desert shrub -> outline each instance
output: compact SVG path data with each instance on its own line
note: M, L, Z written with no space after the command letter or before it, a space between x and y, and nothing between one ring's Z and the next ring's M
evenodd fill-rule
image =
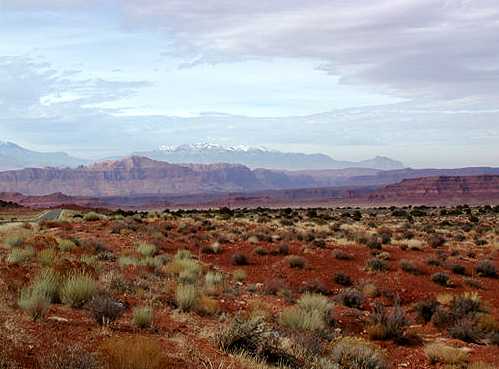
M353 284L351 279L349 275L343 272L337 272L339 273L335 273L332 278L334 282L342 286L350 286Z
M97 283L91 276L84 274L75 274L68 277L64 282L60 292L61 301L66 304L74 308L80 308L91 299L95 292L97 287Z
M272 278L272 279L264 281L264 290L266 294L273 295L283 295L290 294L291 287L282 279L280 278Z
M436 312L438 308L438 304L437 301L432 298L428 298L430 299L422 300L417 302L412 306L412 310L416 312L417 314L418 319L427 322L431 321L431 320L433 316Z
M61 281L59 276L55 273L50 270L41 270L35 278L32 284L35 289L42 291L49 297L51 302L55 303L59 302L60 297L59 296L60 285Z
M88 212L83 216L83 220L88 221L95 221L100 220L102 219L102 215L98 213L94 212Z
M186 249L182 249L178 250L174 257L176 260L191 259L192 256L190 250Z
M104 291L99 291L91 298L87 306L87 310L88 310L98 325L107 326L114 321L119 318L122 313L123 309L123 304L118 301L113 295L108 292Z
M471 287L479 289L483 288L483 287L480 281L476 279L472 278L465 278L464 281L466 285Z
M307 292L326 295L330 293L330 292L326 285L319 279L315 278L315 279L305 281L303 285L300 289L300 292Z
M38 259L41 265L44 266L49 266L53 264L57 258L58 256L57 251L53 249L43 249L45 250L41 250L38 254Z
M425 354L432 365L439 363L444 364L462 364L468 362L469 358L466 352L458 348L456 348L439 343L433 343L425 346L424 350Z
M198 292L195 286L179 284L176 289L175 293L175 297L176 303L178 307L181 311L189 311L193 309L196 303L198 296Z
M205 276L205 285L212 286L218 285L221 283L223 278L221 274L220 273L208 272L207 272Z
M269 253L273 255L278 255L276 254L283 255L288 255L289 253L289 245L286 243L279 243L270 249Z
M440 260L439 259L434 257L430 257L426 261L425 260L426 264L434 266L440 266L442 264Z
M280 318L280 324L289 328L292 329L319 330L325 327L324 319L318 310L307 311L297 306L293 306L287 308L282 311Z
M140 242L135 246L137 247L137 251L144 257L152 257L156 252L156 246L153 244L148 243L144 242Z
M348 253L344 251L339 249L336 249L332 251L332 257L338 260L349 260L350 258L349 254Z
M288 255L284 260L284 261L289 267L294 268L300 269L304 269L308 268L308 263L306 259L300 256L294 255Z
M470 363L467 367L466 369L497 369L497 367L493 365L486 363L482 361L475 361L477 362Z
M450 304L450 308L452 316L456 321L470 315L473 315L477 313L484 313L488 312L487 308L486 308L481 300L480 296L476 293L466 293L466 292L459 296L454 296Z
M388 267L387 263L383 260L378 258L370 258L372 259L368 259L365 261L365 265L372 271L377 272L381 272L385 271L389 268Z
M417 251L421 249L422 243L421 241L414 239L410 239L410 238L414 237L414 235L411 231L410 233L411 237L408 237L407 233L406 235L405 233L405 238L409 239L409 240L407 244L407 245L410 250Z
M163 260L162 258L158 256L154 257L150 256L146 256L141 259L138 263L139 266L145 266L150 267L154 269L160 269L164 264Z
M21 248L23 245L25 241L25 238L17 235L12 235L14 236L9 236L5 241L4 243L5 247L10 248Z
M226 323L222 329L216 337L217 344L219 348L226 352L239 352L243 351L256 354L264 341L264 335L266 331L264 318L259 316L254 316L250 318L246 318L238 314Z
M384 351L378 346L370 342L360 338L348 337L341 337L333 340L331 344L329 356L333 362L338 364L340 368L351 369L358 369L362 368L371 369L387 369L389 366L388 357Z
M433 274L432 273L431 280L432 281L437 284L442 286L446 286L450 284L451 283L451 279L448 274L442 272L438 272Z
M335 301L336 301L347 307L359 309L363 302L364 298L363 294L360 292L354 289L345 289L347 290L343 290L335 296Z
M58 243L59 250L62 252L70 252L76 249L76 245L73 241L66 239L58 239L57 243Z
M36 249L29 247L25 248L21 248L15 247L13 248L12 248L6 260L7 262L8 263L18 265L23 263L34 257L36 253Z
M80 344L70 345L64 344L57 342L51 345L48 351L39 356L39 365L41 368L60 369L91 369L93 368L98 369L102 368L102 363L99 363L95 356L95 353L87 351Z
M238 281L242 281L246 279L247 275L245 271L241 269L238 269L233 272L234 279Z
M383 247L379 238L375 236L373 236L369 238L366 244L369 249L374 249L379 250Z
M449 329L449 333L450 333L452 337L459 339L466 342L477 343L483 338L483 335L476 324L476 320L471 317L467 317L456 321Z
M432 316L431 321L434 326L440 328L442 328L449 325L452 320L451 314L447 311L441 308L437 308L437 309Z
M463 265L456 263L446 263L445 266L448 269L452 271L452 273L462 275L466 274L466 269Z
M487 260L481 260L475 267L475 271L481 276L492 278L497 278L498 276L497 268L495 264Z
M138 336L130 337L116 337L106 340L99 348L99 357L106 365L106 369L160 369L172 367L170 361L165 355L161 347L158 342L151 338Z
M253 254L255 255L262 256L269 254L268 253L266 249L262 247L257 247L253 250Z
M119 259L118 263L120 267L137 266L139 265L139 261L136 259L132 257L127 256L123 256Z
M399 264L400 268L405 272L415 275L420 275L421 273L419 269L416 264L415 264L411 261L403 259L399 261Z
M218 254L222 253L223 250L221 245L220 242L215 242L208 246L204 246L201 250L201 253L212 254Z
M247 265L248 263L248 261L246 255L243 253L237 253L233 255L231 260L233 265Z
M37 320L44 317L50 309L51 298L44 289L39 287L35 285L27 287L21 290L21 294L18 303L19 307L36 321Z
M152 324L153 318L153 311L152 307L143 306L141 307L137 307L133 309L133 319L134 325L141 329L149 328Z
M376 300L372 315L372 326L376 327L377 339L393 339L397 341L402 341L406 338L405 335L406 331L410 324L410 322L406 315L406 312L397 303L389 313L387 311L385 306L378 300ZM383 331L383 335L379 334Z
M328 298L320 294L314 293L304 293L298 301L298 306L302 308L306 311L318 311L323 317L328 312L329 308L329 303Z
M443 236L435 234L433 234L426 237L426 241L429 245L430 246L434 248L441 246L442 246L445 244L446 240Z

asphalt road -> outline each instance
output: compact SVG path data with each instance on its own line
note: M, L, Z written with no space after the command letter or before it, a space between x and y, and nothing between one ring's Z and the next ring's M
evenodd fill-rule
M54 220L58 218L61 214L62 213L62 209L52 209L50 210L39 218L38 219L37 221L39 222L43 220Z

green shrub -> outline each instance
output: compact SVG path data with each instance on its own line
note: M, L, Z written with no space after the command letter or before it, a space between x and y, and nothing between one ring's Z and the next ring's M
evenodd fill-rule
M53 264L57 258L58 256L57 251L53 249L43 249L45 250L41 250L38 254L38 259L41 265L44 266L49 266Z
M83 216L83 220L88 221L95 221L100 220L104 217L100 214L95 212L88 212Z
M61 281L59 276L55 273L50 270L43 270L36 276L33 282L33 287L42 291L48 296L49 296L52 303L56 303L60 301L59 293Z
M195 307L196 301L198 297L198 292L195 286L179 284L176 289L175 295L176 301L178 308L182 311L189 311Z
M298 306L308 312L315 311L319 312L320 316L325 316L329 309L329 302L327 297L320 294L310 293L304 293L298 301Z
M13 247L7 258L8 263L17 265L21 264L30 259L36 255L36 250L33 248L29 247L25 249L23 248Z
M234 279L238 281L242 281L246 279L247 275L245 271L241 269L238 269L233 272Z
M137 251L144 257L151 257L155 254L157 247L153 244L142 242L141 242L137 244Z
M50 308L51 298L44 289L37 285L33 285L22 290L18 303L19 307L35 320L35 321L46 316Z
M463 350L449 346L439 343L433 343L425 346L424 351L428 359L432 365L437 363L446 364L462 364L468 362L469 358L467 354Z
M153 309L150 307L142 306L144 307L137 307L133 309L133 317L134 325L141 329L148 328L152 325L153 317Z
M74 308L80 308L87 302L91 299L95 292L97 287L97 283L91 276L84 274L76 274L70 276L64 283L60 293L61 301L66 304Z
M186 259L190 259L191 258L191 254L190 250L186 249L180 249L182 250L178 250L175 256L175 259L180 260Z
M330 357L332 358L333 362L339 364L341 369L387 369L389 365L388 359L386 353L378 346L370 342L360 338L348 337L340 337L332 341L330 351Z
M292 306L287 308L282 311L280 318L280 324L284 326L288 327L292 329L319 330L325 328L325 324L323 315L317 310L306 311L302 308L296 306Z
M9 236L5 241L5 243L4 243L7 248L13 248L11 247L21 248L23 245L25 240L23 237L17 236Z
M61 252L70 252L76 249L76 245L73 241L65 239L59 239L57 240L58 246Z

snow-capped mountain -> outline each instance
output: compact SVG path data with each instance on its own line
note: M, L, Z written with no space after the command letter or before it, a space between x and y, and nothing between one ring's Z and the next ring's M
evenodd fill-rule
M357 167L385 170L400 169L404 168L403 163L386 157L382 157L378 156L372 159L366 160L360 162L338 161L325 154L316 154L288 153L262 148L255 148L247 146L224 147L218 144L204 143L198 143L196 144L186 144L178 146L161 146L155 150L143 152L135 152L134 155L145 156L157 160L166 161L172 163L198 163L202 164L225 163L236 163L245 165L251 168L260 168L290 170L304 170L337 169Z
M28 167L43 167L47 166L60 167L74 167L81 165L88 164L89 161L72 157L67 154L62 152L46 153L32 151L24 148L11 142L6 142L0 141L0 170L5 170L20 169Z

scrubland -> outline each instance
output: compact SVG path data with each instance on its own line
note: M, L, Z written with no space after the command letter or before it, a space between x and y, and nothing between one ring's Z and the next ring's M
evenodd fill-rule
M232 209L141 212L124 211L106 212L64 211L64 218L37 224L26 223L4 229L0 236L0 368L327 368L496 368L499 364L499 207L450 207L267 209Z

